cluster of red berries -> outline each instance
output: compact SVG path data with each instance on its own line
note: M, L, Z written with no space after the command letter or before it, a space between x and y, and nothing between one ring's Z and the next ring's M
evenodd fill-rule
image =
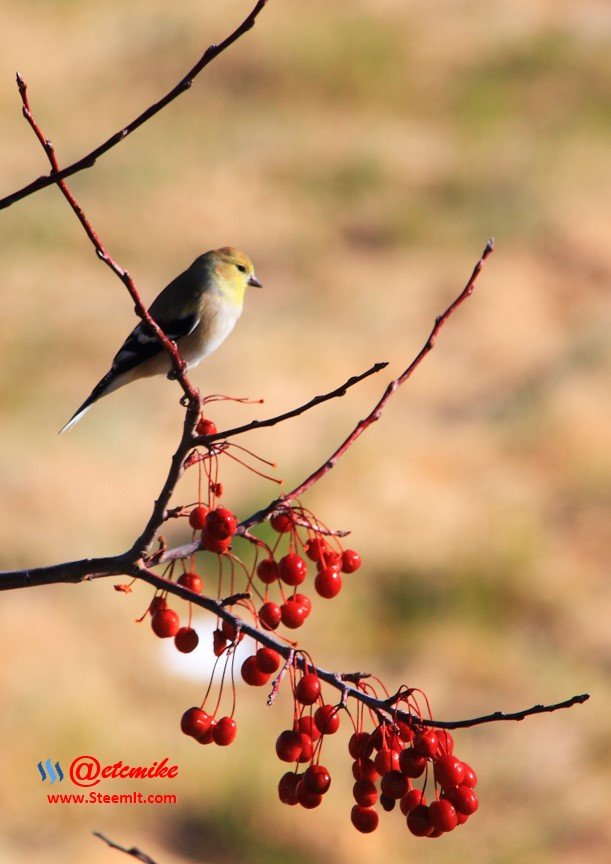
M195 650L199 642L198 634L190 625L181 627L178 613L172 609L168 607L166 597L162 595L156 595L151 602L147 611L151 613L151 626L154 633L160 638L173 638L177 649L183 653L190 653ZM201 594L203 589L203 582L200 576L194 572L183 572L176 582L196 594Z
M371 734L364 731L355 731L349 740L348 749L353 760L352 771L355 782L353 788L354 805L351 812L351 822L361 833L370 833L377 829L379 819L376 802L388 813L397 807L405 818L409 831L416 836L437 837L464 823L478 808L478 800L474 788L478 780L473 769L454 755L454 740L449 732L406 723L397 719L379 725ZM323 703L319 678L315 672L306 671L298 681L293 681L295 708L293 727L280 733L276 742L276 754L282 761L295 763L295 769L282 775L278 787L279 798L283 803L312 809L319 806L331 783L330 772L319 762L323 736L337 732L339 727L341 707ZM424 792L429 779L435 799L428 805ZM414 784L415 779L423 777L421 789ZM301 774L299 769L305 763L306 769Z
M276 754L281 761L295 764L295 769L282 775L278 785L278 794L282 803L293 806L298 804L307 809L314 809L320 805L331 784L331 776L327 768L319 763L324 736L337 733L340 725L340 706L325 703L322 698L320 681L316 672L306 671L294 684L293 692L295 704L293 727L282 731L276 741ZM299 767L307 765L303 773L299 773Z
M301 508L290 508L275 514L270 520L271 526L280 535L273 549L258 541L266 550L266 556L258 562L246 586L246 591L254 591L262 601L257 613L257 620L265 630L274 631L282 624L291 630L300 628L312 610L312 599L301 588L308 575L308 559L315 564L314 590L325 599L336 598L342 587L343 575L354 573L361 565L361 558L357 551L342 548L337 540L335 549L315 525L313 521ZM189 513L189 522L194 531L200 531L202 547L207 551L222 554L228 552L238 525L237 517L226 507L211 508L200 502ZM279 545L284 535L289 535L289 548L285 555L279 555ZM274 584L279 588L278 600L269 597ZM301 537L300 529L307 534L306 540ZM257 587L261 582L264 588Z
M349 752L353 759L353 796L356 802L351 811L352 824L363 833L370 833L377 828L379 818L374 806L378 801L384 811L393 811L398 801L400 811L406 818L407 827L413 835L427 837L438 837L464 823L478 808L478 800L474 790L477 780L475 771L453 754L454 744L451 734L446 731L412 727L400 721L378 726L373 733L355 732L349 741ZM424 792L432 768L434 800L428 805ZM412 781L424 777L422 788L417 788Z
M342 587L342 574L353 574L361 565L360 555L353 550L334 549L327 539L308 524L308 540L302 540L298 531L297 510L288 510L275 514L270 521L272 526L279 535L290 535L289 551L278 558L278 542L267 557L263 558L256 567L256 575L265 588L262 604L257 613L261 626L267 630L275 630L281 624L290 629L298 629L310 613L312 606L311 598L301 590L308 574L308 559L316 565L314 588L317 594L326 599L332 599L338 595ZM281 603L270 599L270 587L275 584L279 587ZM292 594L287 593L287 589L293 589ZM305 557L298 552L303 551Z
M181 730L187 735L194 738L198 743L203 744L215 743L220 746L227 746L233 743L237 735L237 724L233 716L226 716L216 719L201 708L192 707L183 713L181 720Z
M205 711L203 706L189 708L183 715L181 721L181 729L187 735L194 738L198 743L205 744L214 742L222 746L227 746L235 740L237 733L237 724L232 715L218 719ZM281 660L280 654L269 647L260 647L253 655L246 658L242 665L241 674L244 681L251 686L262 686L267 683L272 673L278 670ZM214 653L218 656L224 653L229 655L243 636L232 622L223 620L219 628L214 631Z
M230 546L238 525L238 521L234 514L227 508L219 507L212 509L205 505L200 503L189 513L189 523L194 530L201 531L201 540L202 546L205 550L220 554L226 552Z
M411 691L404 698L413 721L408 723L396 718L381 723L370 733L363 731L364 706L360 703L349 744L354 780L351 822L362 834L375 831L379 822L377 803L385 812L398 808L405 818L408 830L416 836L438 837L464 823L478 808L475 772L455 755L451 733L426 727ZM200 502L187 513L192 531L200 533L202 549L219 555L219 579L216 593L221 596L222 561L231 562L231 593L233 597L236 563L242 567L247 579L244 607L263 630L274 631L282 624L290 630L299 629L312 610L312 601L304 591L310 565L315 564L313 589L321 598L332 599L341 592L343 575L354 573L362 564L358 552L342 548L340 541L299 505L275 513L269 521L279 537L271 546L255 541L266 553L248 570L230 550L239 522L228 508L215 505L223 487L207 466L208 504ZM264 687L275 674L270 699L274 698L286 673L291 684L294 706L292 727L280 732L275 747L278 759L295 767L281 776L277 792L282 803L312 809L320 805L331 784L331 774L320 761L324 737L338 732L342 710L352 718L344 703L337 705L324 702L319 676L307 657L300 651L279 674L283 655L273 647L257 645L240 667L241 678L249 686ZM205 708L212 681L201 705L188 708L181 717L181 730L200 744L230 745L237 737L235 712L234 650L243 637L238 621L221 618L213 635L213 651L217 658L224 656L225 668L216 707L209 713ZM198 646L198 635L190 625L182 627L178 614L168 607L165 592L155 595L149 607L152 630L160 638L174 638L177 649L188 654ZM231 713L217 718L226 673L229 668L233 696ZM195 594L202 594L203 581L194 570L182 572L176 582ZM206 436L217 432L215 424L201 417L196 432ZM358 680L357 687L375 694L373 687ZM270 596L272 589L278 593L277 601ZM248 595L260 598L254 604ZM424 791L433 799L428 804Z

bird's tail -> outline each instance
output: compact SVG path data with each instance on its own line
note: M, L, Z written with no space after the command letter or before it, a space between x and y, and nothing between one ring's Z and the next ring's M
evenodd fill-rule
M67 431L73 427L92 406L95 401L90 398L85 401L81 407L78 410L64 426L60 429L58 434L62 434L63 432Z
M99 382L88 397L77 410L67 423L59 430L59 435L72 428L92 406L98 399L115 389L117 385L111 386L116 381L116 377L111 369Z

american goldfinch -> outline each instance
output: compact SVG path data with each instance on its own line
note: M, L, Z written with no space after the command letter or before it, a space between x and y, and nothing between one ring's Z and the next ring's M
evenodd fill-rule
M190 369L217 349L233 329L242 311L245 292L248 286L263 287L255 275L253 264L245 254L231 247L224 247L201 255L182 273L166 286L150 306L150 314L169 338L177 343L182 358ZM142 321L132 331L115 356L110 369L60 432L70 429L89 409L99 399L136 379L171 372L170 357L155 336Z

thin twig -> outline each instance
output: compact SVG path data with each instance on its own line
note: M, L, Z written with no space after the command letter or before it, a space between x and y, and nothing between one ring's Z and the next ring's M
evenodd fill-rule
M409 365L400 376L389 383L382 396L369 414L357 424L345 440L325 462L290 492L273 501L269 505L241 522L241 528L246 529L265 520L278 509L304 494L330 470L366 429L379 419L386 404L401 385L406 382L434 346L439 332L445 323L461 304L472 294L476 280L483 267L484 262L494 249L494 242L490 238L464 289L435 321L432 329L424 345Z
M150 106L137 117L97 147L70 165L63 168L54 167L49 175L42 176L16 191L0 199L0 209L5 208L37 191L94 165L97 159L118 144L192 86L194 80L204 68L254 26L256 19L268 0L259 0L246 18L227 38L217 45L210 45L198 61L180 81L162 98Z
M135 858L143 864L156 864L156 862L148 855L135 847L127 848L113 841L98 831L94 831L92 836L99 838L111 848L125 853L130 856Z
M16 79L23 106L23 114L41 145L55 173L54 179L76 216L95 249L97 255L125 285L135 304L136 313L155 335L169 355L175 375L190 402L199 402L198 391L190 384L185 374L186 366L182 360L176 343L169 339L149 313L143 302L130 274L109 255L81 207L60 175L59 166L53 145L44 135L32 112L27 91L27 84L18 73Z
M377 373L388 366L388 362L378 362L362 373L351 377L341 385L333 390L313 398L309 402L274 417L263 420L254 420L249 423L212 434L199 436L194 442L195 446L202 445L208 446L217 440L233 437L254 430L273 426L286 420L299 416L312 408L332 399L344 396L348 389L370 376Z

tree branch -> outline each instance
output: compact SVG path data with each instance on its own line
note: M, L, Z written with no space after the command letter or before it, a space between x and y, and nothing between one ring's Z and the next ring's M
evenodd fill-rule
M219 45L210 45L198 61L189 71L165 96L150 106L137 117L97 147L75 162L61 169L54 165L49 175L42 176L16 191L0 199L0 209L6 208L37 191L93 166L98 158L121 142L138 128L191 87L195 78L217 57L254 26L256 19L269 0L259 0L244 21Z
M111 848L126 853L126 854L135 858L143 864L156 864L156 862L148 855L135 847L127 848L111 840L101 833L95 830L92 835L99 838Z
M424 345L416 356L400 376L389 383L382 396L367 417L360 421L345 440L323 464L290 492L273 501L265 508L252 515L242 522L240 527L245 530L265 520L275 511L280 509L307 491L330 470L367 428L379 419L386 404L402 384L406 382L434 346L439 332L446 322L461 304L472 294L476 280L483 267L484 262L494 249L494 241L490 239L463 290L447 308L444 312L435 319L434 325Z
M134 575L134 562L126 554L108 557L90 558L27 569L11 571L0 571L0 591L10 590L45 585L68 583L77 583L99 577L122 575Z
M235 629L252 638L260 645L272 648L287 661L294 651L294 646L266 631L257 627L227 609L229 602L246 599L248 595L243 594L217 599L194 593L179 584L154 573L141 564L129 563L129 553L115 558L80 561L29 571L33 578L29 580L23 579L17 584L16 574L0 573L0 590L35 585L82 581L86 578L100 578L124 573L152 585L156 589L178 597L231 623ZM589 694L576 695L563 702L547 705L538 705L512 713L496 712L471 719L446 721L421 718L395 708L399 696L381 699L349 683L365 677L367 673L355 673L340 674L323 669L307 661L308 671L315 671L321 680L340 691L343 701L352 698L364 704L377 714L391 721L395 718L414 724L436 728L457 729L501 721L519 721L535 714L551 712L581 704L589 699ZM305 669L306 661L299 655L295 657L296 667ZM85 576L86 565L90 572Z
M215 441L227 439L254 430L273 426L286 420L296 417L317 406L334 398L343 397L348 390L368 377L377 373L388 366L388 362L377 362L366 371L358 375L352 376L343 384L331 391L313 398L308 402L287 412L265 420L254 420L247 424L212 434L198 436L193 442L195 446L201 445L208 446Z
M32 129L43 149L55 173L53 180L57 184L93 245L97 255L125 285L135 304L135 312L155 335L169 355L175 375L185 395L190 402L199 404L199 393L189 382L185 373L186 366L182 360L176 343L170 340L148 312L129 273L116 262L107 252L84 212L61 177L58 163L53 145L44 135L31 110L27 90L27 84L18 73L16 79L23 106L23 115Z

